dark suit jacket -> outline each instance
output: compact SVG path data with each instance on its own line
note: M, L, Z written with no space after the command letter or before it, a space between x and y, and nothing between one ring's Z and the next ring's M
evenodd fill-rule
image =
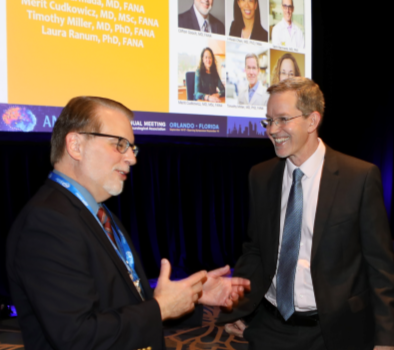
M319 192L314 228L311 258L311 272L316 302L321 324L322 334L328 350L372 349L373 345L394 345L394 259L388 222L383 201L380 173L376 166L342 154L327 147ZM251 241L244 244L244 252L237 263L234 275L249 278L251 282L251 291L232 313L221 315L219 322L227 322L244 317L254 312L269 288L276 270L279 242L282 182L285 165L285 159L276 158L256 165L250 172L250 209L249 234Z
M16 220L9 234L7 250L7 265L12 297L16 307L26 349L137 349L141 348L164 349L162 322L159 306L155 299L138 256L121 223L115 218L116 222L128 241L135 259L135 267L146 295L146 301L143 302L129 276L125 266L119 258L99 224L84 205L70 192L51 180L47 180L45 184L26 206Z
M262 27L260 23L257 22L256 21L252 31L250 39L252 40L263 41L268 42L268 34L266 30ZM243 23L233 21L230 28L230 32L229 34L230 36L241 37L243 27Z
M195 73L194 96L194 100L204 100L206 94L211 95L217 93L217 87L219 90L219 96L221 97L225 95L225 89L218 75L208 74L200 75L200 71L198 68Z
M189 9L189 10L181 14L179 14L178 19L178 27L188 29L200 31L200 29L197 18L194 11L193 6ZM212 15L210 13L209 18L209 22L213 33L225 35L225 30L224 25L221 21Z

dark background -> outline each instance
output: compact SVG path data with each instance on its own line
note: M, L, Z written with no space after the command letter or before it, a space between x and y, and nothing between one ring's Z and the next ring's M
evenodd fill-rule
M174 277L201 269L209 269L229 263L232 267L241 253L242 243L246 238L248 211L248 190L247 177L251 166L275 156L270 140L163 137L136 136L136 142L141 148L137 165L133 168L122 195L108 200L108 206L120 217L142 257L149 278L158 276L160 258L165 257L170 259L174 269ZM325 94L327 107L320 136L332 148L376 164L381 169L385 195L385 202L393 232L394 213L392 204L394 147L393 142L393 117L392 98L394 91L393 75L394 67L391 51L393 30L390 15L392 6L382 2L365 6L361 3L312 0L313 20L313 62L312 75ZM0 133L0 190L2 207L0 213L0 297L8 297L4 263L6 236L18 212L43 183L51 169L49 162L49 134Z

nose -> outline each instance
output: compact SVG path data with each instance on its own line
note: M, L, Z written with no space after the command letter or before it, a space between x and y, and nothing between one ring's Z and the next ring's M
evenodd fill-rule
M267 126L267 130L269 134L273 136L280 130L280 126L278 126L274 123L271 124L273 125Z
M130 167L136 164L137 162L136 156L135 155L131 147L130 146L124 154L124 160L128 165Z

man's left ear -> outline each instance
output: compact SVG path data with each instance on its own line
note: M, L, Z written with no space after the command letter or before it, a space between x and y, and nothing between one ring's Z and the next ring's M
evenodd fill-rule
M76 132L71 132L66 135L65 141L66 139L66 150L70 157L75 160L81 160L82 154L81 149L82 151L82 135L81 135Z
M321 119L321 116L319 112L315 111L310 114L310 123L308 129L310 133L314 132L318 127L320 123Z

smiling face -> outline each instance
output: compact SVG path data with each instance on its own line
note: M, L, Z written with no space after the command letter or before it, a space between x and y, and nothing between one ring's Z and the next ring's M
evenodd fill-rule
M281 158L289 158L298 167L309 158L317 148L318 143L315 120L312 121L310 116L305 118L303 116L292 120L281 126L276 126L273 122L272 126L267 126L267 132L270 139L274 145L276 155ZM290 118L303 114L296 106L297 96L294 91L287 91L282 93L276 93L270 96L267 107L267 117L274 119L282 117Z
M246 59L245 65L245 69L246 75L249 85L251 88L257 83L258 79L259 72L259 68L255 58L254 57L250 57Z
M99 203L111 197L120 194L123 189L123 184L126 179L130 167L136 163L136 159L130 146L123 155L116 148L118 142L118 138L102 137L90 137L85 135L81 135L83 138L81 142L81 158L79 164L79 168L80 176L85 180L83 184ZM134 143L134 137L130 121L122 112L114 109L102 107L98 107L97 114L101 124L100 133L119 136L127 139L130 143Z
M212 65L212 63L213 59L211 54L209 50L205 50L203 54L203 63L206 70L209 71Z
M238 5L241 11L243 19L245 20L249 20L254 19L255 13L256 10L258 5L257 0L238 0Z
M279 76L280 81L290 78L293 78L295 75L295 69L294 64L292 60L288 58L287 58L282 61L280 69Z
M194 0L194 4L200 14L205 18L207 17L213 5L213 0Z
M294 10L293 4L292 0L282 0L282 5L283 17L285 21L289 24L291 24L292 18L292 14Z

